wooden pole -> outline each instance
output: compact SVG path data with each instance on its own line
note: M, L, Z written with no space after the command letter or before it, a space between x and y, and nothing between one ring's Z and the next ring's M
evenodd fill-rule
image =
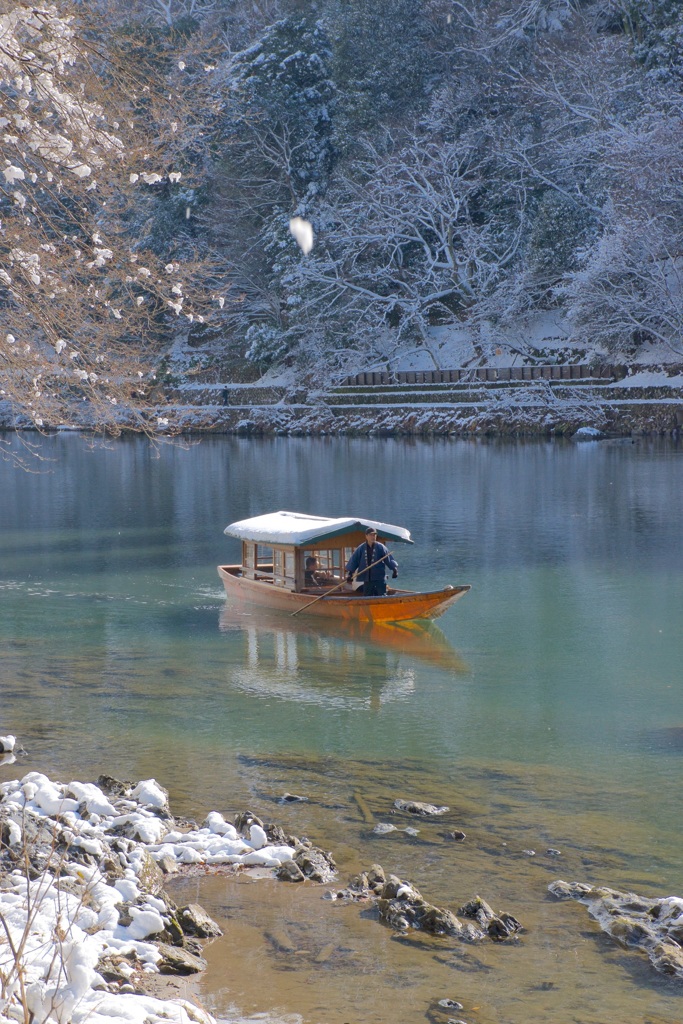
M336 585L324 594L320 595L304 606L291 613L292 617L298 614L329 595L340 588L345 585L346 581L345 579L341 583ZM378 559L362 570L357 570L352 574L352 578L357 576L360 572L367 572L373 567L392 555L392 553L388 551L385 555Z

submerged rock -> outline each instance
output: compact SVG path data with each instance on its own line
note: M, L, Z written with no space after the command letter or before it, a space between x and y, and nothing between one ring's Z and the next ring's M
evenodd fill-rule
M399 810L404 812L421 816L438 816L448 812L450 808L447 806L437 806L432 804L415 801L396 799L394 802L394 807Z
M645 730L641 734L641 738L649 750L660 750L678 753L683 752L683 726L679 725L675 725Z
M604 887L593 887L586 883L558 880L548 885L548 890L557 898L575 900L587 906L589 913L606 933L624 947L636 949L647 955L655 969L661 973L683 979L683 898L671 896L657 899L653 899Z
M419 830L410 826L401 828L389 823L380 822L372 829L372 833L378 835L386 835L395 832L401 832L412 837L419 835Z

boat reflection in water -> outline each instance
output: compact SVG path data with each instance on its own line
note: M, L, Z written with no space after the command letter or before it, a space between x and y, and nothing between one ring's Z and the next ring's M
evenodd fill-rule
M228 604L220 612L219 627L222 632L241 635L244 648L243 663L231 671L231 681L241 689L275 697L319 704L365 707L376 707L388 701L405 699L415 688L415 660L456 675L467 674L468 668L440 630L430 622L392 624L310 621L259 608Z

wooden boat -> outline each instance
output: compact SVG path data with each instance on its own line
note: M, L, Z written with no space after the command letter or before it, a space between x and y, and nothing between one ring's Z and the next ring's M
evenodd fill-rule
M372 520L351 518L334 519L282 511L232 523L223 532L242 541L242 564L219 565L218 572L228 597L278 610L348 621L390 623L424 618L433 620L471 589L469 585L451 586L429 592L413 592L388 586L386 596L364 597L345 581L345 566L357 546L364 541L366 527L373 526L383 544L413 543L408 529ZM307 585L306 564L314 556L319 566L316 583Z

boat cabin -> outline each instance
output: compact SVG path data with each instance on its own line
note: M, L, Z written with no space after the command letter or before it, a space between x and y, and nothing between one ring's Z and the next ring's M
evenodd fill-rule
M378 539L385 543L412 543L409 530L372 520L351 518L335 519L283 511L232 523L224 532L242 541L242 564L237 569L240 575L256 582L268 583L291 592L318 593L341 584L340 593L354 589L345 583L345 566L357 546L365 540L365 529L370 525L378 530Z

